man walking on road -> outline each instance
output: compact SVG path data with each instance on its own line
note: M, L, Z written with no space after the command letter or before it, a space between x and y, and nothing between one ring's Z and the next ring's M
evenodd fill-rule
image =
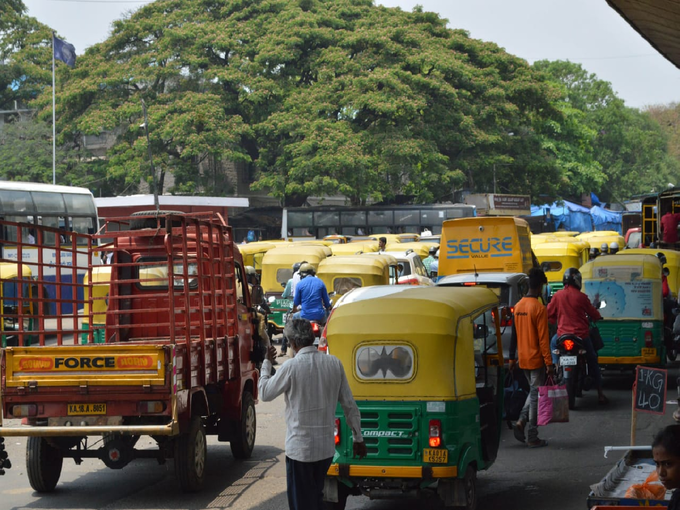
M526 296L519 301L515 307L513 331L509 355L511 371L515 366L515 354L516 350L520 366L529 382L530 391L519 418L514 426L514 434L517 439L531 448L547 446L547 441L538 438L537 418L538 414L538 387L544 384L546 377L546 370L548 376L554 375L554 367L551 356L547 314L546 308L539 300L543 287L547 282L544 272L538 268L532 268L529 273L529 291ZM525 439L525 428L528 424L527 436Z
M275 375L271 376L272 363L276 355L276 349L271 346L263 363L258 388L260 397L264 402L272 400L283 393L285 397L285 417L287 429L285 445L289 510L321 510L323 506L323 490L325 477L335 452L334 433L335 410L338 402L342 405L346 420L352 431L354 455L363 458L367 452L361 433L360 414L348 384L342 364L336 357L319 352L313 345L314 337L311 323L304 319L293 319L285 325L284 332L294 353L294 357L282 365Z

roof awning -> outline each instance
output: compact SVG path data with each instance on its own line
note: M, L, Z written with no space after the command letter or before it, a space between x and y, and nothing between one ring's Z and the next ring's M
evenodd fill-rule
M680 0L607 0L608 4L614 9L661 54L676 66L680 68Z

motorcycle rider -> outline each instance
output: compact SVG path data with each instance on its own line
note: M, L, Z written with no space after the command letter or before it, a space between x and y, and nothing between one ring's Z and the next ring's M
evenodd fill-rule
M599 252L598 248L594 247L591 247L589 251L589 261L591 261L597 258L599 254Z
M325 323L326 317L326 310L330 310L331 304L329 296L324 283L320 279L315 276L315 269L311 264L306 263L301 265L299 272L301 277L300 281L296 287L294 299L294 309L300 306L300 311L294 314L293 318L298 319L300 318L321 323Z
M255 318L257 326L257 336L260 340L263 347L263 352L266 353L271 344L270 338L267 331L267 316L271 311L265 298L265 294L261 285L255 268L251 266L246 266L245 269L247 282L250 288L251 296L251 303L255 311Z
M603 255L607 255L609 251L609 245L605 242L601 244L600 250L600 254Z
M619 247L618 243L614 241L609 246L609 254L615 254L619 251Z
M666 267L667 259L663 252L658 252L656 255L662 265L662 294L663 302L664 324L664 341L668 353L674 350L673 334L675 318L672 310L677 307L677 303L673 298L668 282L669 269Z
M608 398L603 394L601 373L598 363L598 356L590 339L590 321L594 322L602 319L600 313L592 304L586 295L581 292L582 284L582 277L580 271L573 267L567 269L563 276L564 288L554 294L548 306L548 319L551 324L557 324L557 334L553 340L567 334L572 334L582 339L585 350L588 368L598 392L598 404L608 404Z
M282 299L288 299L292 298L294 294L293 289L293 281L297 274L299 282L299 276L298 272L300 267L304 261L301 262L296 262L292 267L293 275L287 282L282 295Z
M428 251L429 255L424 260L423 258L423 263L426 269L428 276L430 275L430 271L431 271L430 267L433 261L434 263L435 259L435 255L438 249L439 249L437 245L434 245L430 247Z

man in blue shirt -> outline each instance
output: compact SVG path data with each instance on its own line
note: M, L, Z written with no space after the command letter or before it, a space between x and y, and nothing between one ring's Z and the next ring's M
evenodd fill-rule
M306 263L301 266L299 271L301 279L299 283L296 285L294 297L294 309L301 305L301 311L294 314L293 318L301 318L318 322L325 322L326 318L326 310L330 310L331 306L329 295L323 282L315 276L315 272L314 267L310 264Z

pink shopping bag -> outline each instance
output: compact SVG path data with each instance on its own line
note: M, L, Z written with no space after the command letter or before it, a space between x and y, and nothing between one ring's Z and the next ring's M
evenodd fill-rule
M538 418L537 422L538 426L543 426L550 423L561 422L569 422L569 400L566 385L556 385L550 376L546 381L545 385L539 387L538 411Z

